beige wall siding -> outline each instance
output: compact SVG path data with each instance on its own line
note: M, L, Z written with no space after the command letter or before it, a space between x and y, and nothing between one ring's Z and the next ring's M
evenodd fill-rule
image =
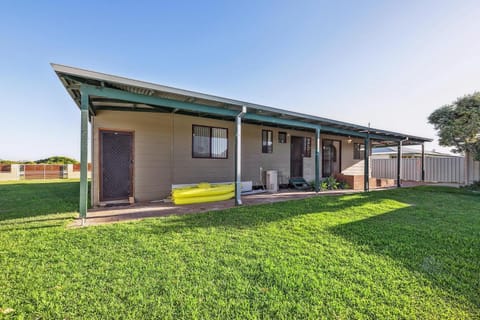
M99 111L92 122L93 130L93 153L92 160L94 181L92 185L94 206L99 204L99 129L134 131L134 196L137 202L165 198L170 194L172 184L234 181L234 149L235 125L233 121L225 121L172 114L130 112ZM255 186L261 184L261 170L279 170L279 183L288 183L290 172L290 142L292 136L312 137L312 153L310 158L304 158L304 178L308 181L314 180L315 174L315 135L311 132L280 129L271 127L248 124L242 124L242 180L246 181L251 180ZM228 128L228 159L200 159L192 158L192 128L193 124L225 128ZM346 142L347 138L322 134L321 138L338 140L342 141L342 170L347 172L358 166L359 161L353 159L353 145ZM273 153L268 154L262 153L261 142L262 129L273 130ZM287 143L281 145L278 141L278 131L287 132ZM363 141L354 139L355 143Z
M174 175L173 184L194 183L206 181L211 182L234 181L234 161L235 131L234 122L216 120L194 117L175 115L174 120L174 161L175 165L173 169ZM279 170L280 183L288 183L290 171L290 136L311 136L313 144L314 134L307 132L281 129L264 126L260 126L248 124L242 124L242 181L253 181L254 186L261 184L261 170ZM228 128L228 159L200 159L192 158L192 128L193 124ZM273 153L262 153L261 137L262 129L273 130ZM312 148L312 158L304 158L304 175L314 180L314 152ZM278 143L278 131L288 132L287 143L283 144Z
M341 141L341 173L348 175L364 175L364 161L362 160L354 159L354 143L364 143L364 139L355 138L351 138L351 143L348 143L348 137L338 136L326 134L321 135L322 140L327 139Z
M359 160L359 161L342 170L342 173L346 175L363 175L364 173L364 167L365 165L364 160Z
M208 182L220 182L233 181L234 177L234 123L232 122L196 117L178 115L174 115L173 118L173 161L174 165L173 170L173 184L178 184ZM192 125L199 125L223 128L228 129L228 159L212 159L192 158Z
M165 115L157 113L125 112L103 111L99 111L95 117L93 138L94 146L93 163L94 183L94 205L98 204L99 200L99 136L99 129L134 131L134 171L133 175L134 185L134 196L137 201L143 201L164 198L170 191L170 186L172 182L172 176L171 172L172 162L172 120L171 115Z
M314 134L309 132L281 129L264 126L260 126L248 124L242 125L242 180L253 181L253 185L260 185L262 172L268 170L278 170L279 183L287 185L290 174L290 142L292 136L308 137L312 137L312 154L310 158L304 158L304 176L307 180L314 179ZM263 129L273 131L273 153L262 153L262 142L261 138ZM287 132L287 143L278 143L278 132Z

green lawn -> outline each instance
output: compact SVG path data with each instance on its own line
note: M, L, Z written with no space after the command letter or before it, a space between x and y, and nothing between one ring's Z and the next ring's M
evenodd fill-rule
M469 191L447 188L421 187L336 197L322 197L265 205L238 208L201 214L142 220L137 222L73 229L65 227L77 213L78 182L0 184L0 306L5 318L60 319L156 318L163 319L250 319L269 318L276 319L363 318L480 319L480 195Z

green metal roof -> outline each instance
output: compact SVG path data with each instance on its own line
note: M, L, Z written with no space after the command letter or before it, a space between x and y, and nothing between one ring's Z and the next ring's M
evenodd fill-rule
M365 137L368 131L370 137L378 144L384 145L395 144L401 140L406 140L402 144L419 144L432 141L432 139L368 127L301 113L266 106L247 102L215 96L122 77L56 64L51 64L60 80L80 109L81 89L89 90L90 100L90 113L94 114L100 110L107 110L174 113L222 119L231 121L233 116L241 111L243 106L248 107L244 122L312 131L317 127L321 127L322 132L351 136Z

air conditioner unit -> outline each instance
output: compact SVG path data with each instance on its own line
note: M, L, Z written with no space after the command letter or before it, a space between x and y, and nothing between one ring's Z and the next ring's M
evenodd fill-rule
M275 170L267 170L266 173L266 187L267 191L272 192L278 192L278 172Z

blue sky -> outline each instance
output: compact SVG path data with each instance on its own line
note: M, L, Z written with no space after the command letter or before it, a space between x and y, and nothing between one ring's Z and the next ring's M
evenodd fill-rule
M75 4L65 1L5 1L0 12L0 137L0 159L37 159L53 155L63 155L79 158L79 112L48 64L54 62L277 107L365 125L369 122L375 127L435 138L435 132L426 119L434 109L480 88L480 4L476 1L189 1L82 1ZM434 142L426 147L445 151Z

